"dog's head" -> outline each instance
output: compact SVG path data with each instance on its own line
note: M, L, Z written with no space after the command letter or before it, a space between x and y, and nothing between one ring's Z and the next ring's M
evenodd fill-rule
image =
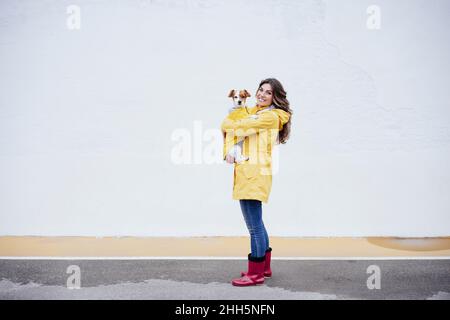
M230 91L228 97L229 97L233 99L234 106L235 108L244 107L246 104L246 99L251 96L247 90L236 90L234 89Z

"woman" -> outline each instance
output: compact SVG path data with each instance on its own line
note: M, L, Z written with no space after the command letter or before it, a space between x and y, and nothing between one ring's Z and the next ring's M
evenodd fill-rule
M249 159L240 163L235 163L234 158L229 155L225 156L227 163L234 163L233 199L240 201L240 206L248 229L250 234L251 252L248 256L248 271L240 273L242 277L232 280L232 284L236 286L250 286L264 283L264 277L270 277L272 273L270 266L271 254L272 250L269 246L269 238L262 219L262 202L267 203L271 189L272 179L271 156L273 144L286 143L289 136L292 111L289 106L289 102L286 98L286 93L281 83L273 78L262 80L256 93L257 106L248 109L249 116L240 120L233 120L233 115L229 114L222 123L221 128L223 132L227 137L224 150L229 150L233 143L243 140L242 154ZM233 135L235 139L229 139L229 135Z

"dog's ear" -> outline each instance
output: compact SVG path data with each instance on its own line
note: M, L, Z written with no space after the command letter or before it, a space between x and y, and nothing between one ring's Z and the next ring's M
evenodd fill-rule
M247 97L251 97L250 93L246 90L244 90L244 92L246 96Z
M235 91L234 89L230 91L228 95L228 97L234 97Z

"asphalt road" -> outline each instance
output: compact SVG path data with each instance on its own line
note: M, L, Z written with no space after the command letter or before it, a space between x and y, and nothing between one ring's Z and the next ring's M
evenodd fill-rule
M272 260L273 277L266 280L264 285L253 287L233 287L230 282L233 277L237 277L246 266L246 260L0 260L0 299L186 299L217 299L221 300L252 299L262 300L269 299L440 299L450 300L450 260Z

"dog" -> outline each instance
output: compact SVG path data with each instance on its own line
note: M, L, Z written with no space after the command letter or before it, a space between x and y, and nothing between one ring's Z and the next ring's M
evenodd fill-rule
M228 97L232 98L234 106L229 109L229 118L232 120L239 120L244 118L248 116L249 114L246 104L246 100L252 95L246 90L238 90L234 89L229 92ZM232 156L235 160L236 163L240 163L249 159L242 154L243 140L242 140L233 145L227 153L227 155Z
M227 97L232 98L234 106L234 107L229 110L230 113L240 108L245 108L248 114L246 103L247 98L251 97L250 93L246 90L238 90L232 89L229 93Z

